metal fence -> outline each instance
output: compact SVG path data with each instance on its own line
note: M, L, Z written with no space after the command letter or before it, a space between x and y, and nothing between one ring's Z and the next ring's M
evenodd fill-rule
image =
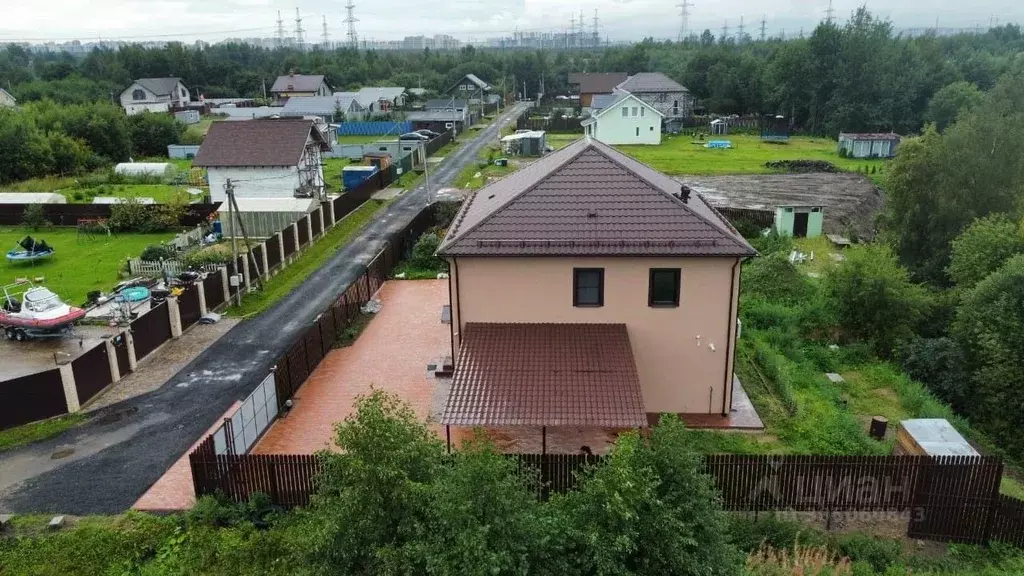
M186 287L178 298L179 315L181 322L181 326L183 330L193 325L202 317L200 305L198 287L194 285L190 285Z
M112 383L108 352L105 344L101 343L96 346L71 362L77 395L80 403L84 404L105 388Z
M277 398L274 373L270 373L260 384L222 424L210 437L215 454L246 454L277 416L279 409Z
M42 204L44 218L53 225L73 226L77 224L80 219L105 219L110 217L112 205L108 204ZM179 221L182 226L194 226L206 222L209 216L219 208L220 202L211 204L189 204ZM25 210L30 204L2 204L0 208L0 225L22 225ZM163 207L159 204L143 205L144 210L154 210Z
M59 369L52 369L46 371L0 382L0 394L3 398L0 402L0 430L67 413L67 406Z
M166 302L158 305L146 313L133 320L130 325L134 342L136 357L140 360L171 338L170 320L168 306Z
M401 122L377 121L356 121L352 122L344 122L339 125L337 129L338 136L355 135L363 136L386 135L400 135L404 133L411 132L413 128L412 122L405 121Z

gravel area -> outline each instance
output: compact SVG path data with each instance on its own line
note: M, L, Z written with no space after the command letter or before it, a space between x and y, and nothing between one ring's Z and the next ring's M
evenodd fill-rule
M373 257L384 247L386 239L406 226L424 207L428 196L425 183L395 200L350 242L292 292L261 315L236 325L163 385L153 391L97 410L89 421L58 437L0 454L0 512L86 514L106 514L126 511L234 402L246 398L294 341L334 299L362 274ZM495 138L502 125L514 120L527 106L517 105L453 152L431 174L431 190L450 186L459 172L475 159L484 145Z

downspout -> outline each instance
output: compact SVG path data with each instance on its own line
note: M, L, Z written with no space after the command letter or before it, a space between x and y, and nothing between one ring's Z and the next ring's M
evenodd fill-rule
M454 363L454 325L455 323L454 310L452 310L450 316L450 342L452 358ZM452 282L451 275L449 275L449 284L448 288L449 296L449 305L451 305L453 301L452 294ZM454 269L454 258L452 258L452 265Z
M732 268L730 284L730 294L729 313L730 325L727 332L728 336L726 351L725 372L723 392L722 413L723 416L728 416L729 412L726 405L729 396L728 392L732 382L732 374L730 374L730 360L734 352L734 344L736 332L736 310L733 308L739 297L736 284L737 270L741 263L742 258L737 258ZM733 369L735 363L733 360Z

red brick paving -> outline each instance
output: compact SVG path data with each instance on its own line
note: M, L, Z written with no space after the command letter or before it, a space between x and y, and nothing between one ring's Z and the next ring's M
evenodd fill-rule
M134 509L155 512L185 510L193 507L196 502L193 480L188 456L196 447L220 426L224 418L228 418L241 406L241 402L236 401L215 424L200 437L168 470L163 476L146 491L132 507Z
M440 322L441 307L448 303L448 280L387 281L378 294L383 306L352 346L331 351L293 398L294 405L289 414L277 420L253 449L252 453L312 453L320 449L333 447L333 426L351 413L356 397L380 389L397 395L411 406L422 420L431 414L437 382L426 370L427 365L450 353L450 327Z

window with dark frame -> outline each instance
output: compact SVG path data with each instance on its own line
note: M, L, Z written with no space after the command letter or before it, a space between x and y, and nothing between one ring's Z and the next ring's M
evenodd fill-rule
M573 307L596 307L603 306L604 284L604 268L573 268Z
M681 272L679 268L671 269L661 269L655 268L650 270L649 287L649 307L678 307L680 302L680 288Z

